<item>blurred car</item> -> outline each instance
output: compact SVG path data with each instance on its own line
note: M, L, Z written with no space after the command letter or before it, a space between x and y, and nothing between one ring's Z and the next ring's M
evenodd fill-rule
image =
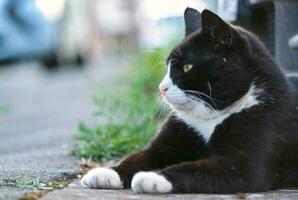
M71 40L68 37L68 42L64 42L65 23L69 21L64 20L66 9L65 11L66 0L28 0L24 1L16 0L0 0L0 62L28 59L39 59L45 66L50 67L57 66L62 62L82 62L82 55L78 55L77 51L74 51L73 44L69 45L73 40L77 41L79 40L75 38ZM58 52L65 52L61 57ZM67 49L71 50L71 53L66 53ZM63 55L67 55L67 59L63 59ZM73 47L67 48L68 46L72 46Z

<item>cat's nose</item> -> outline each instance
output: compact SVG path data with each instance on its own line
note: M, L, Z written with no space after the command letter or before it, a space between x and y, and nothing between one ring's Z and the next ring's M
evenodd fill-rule
M169 86L163 85L161 84L159 87L160 91L162 95L166 95L165 94L169 88L167 87Z

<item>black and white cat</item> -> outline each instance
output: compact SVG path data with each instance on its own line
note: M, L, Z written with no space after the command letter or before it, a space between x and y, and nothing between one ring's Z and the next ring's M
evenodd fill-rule
M97 168L90 171L83 177L81 184L91 188L108 188L115 189L131 187L137 193L219 193L252 192L263 191L284 187L298 186L298 98L297 94L298 78L294 77L287 77L283 74L262 43L251 33L238 27L225 22L212 12L205 10L201 13L191 8L187 8L184 14L186 29L186 37L171 53L167 61L167 73L160 85L161 92L165 100L173 110L161 128L157 135L146 149L128 156L115 166L110 168Z

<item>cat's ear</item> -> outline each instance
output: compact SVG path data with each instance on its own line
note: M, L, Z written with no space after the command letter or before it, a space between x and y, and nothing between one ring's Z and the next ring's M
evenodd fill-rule
M189 35L198 29L201 28L201 13L195 9L187 7L184 13L185 29L185 36L187 36Z
M229 47L232 45L233 41L233 28L227 23L218 16L212 12L208 10L203 10L202 15L202 31L210 35L211 39L215 42L216 47Z

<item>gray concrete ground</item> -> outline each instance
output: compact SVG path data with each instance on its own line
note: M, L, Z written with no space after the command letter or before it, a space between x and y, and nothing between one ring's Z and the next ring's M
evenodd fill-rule
M30 186L22 186L33 180L38 183L48 182L54 180L63 180L77 177L79 170L79 160L69 155L71 148L71 137L75 130L79 120L89 120L92 109L91 95L94 91L92 86L93 80L104 79L108 79L116 71L111 68L92 68L86 71L82 70L64 70L58 73L47 73L36 63L32 62L28 63L17 64L4 68L0 68L0 199L15 199L25 192L32 191ZM6 184L6 182L14 182L15 186L10 184Z
M256 200L254 199L263 200L294 200L298 199L298 190L284 190L276 191L272 192L247 194L223 195L218 195L196 194L173 194L159 195L137 194L129 190L107 190L87 189L81 187L78 181L76 181L67 188L49 193L42 198L42 200L86 200L84 199L93 200L138 200L136 199L145 200L213 200L217 199L234 200L238 199Z

